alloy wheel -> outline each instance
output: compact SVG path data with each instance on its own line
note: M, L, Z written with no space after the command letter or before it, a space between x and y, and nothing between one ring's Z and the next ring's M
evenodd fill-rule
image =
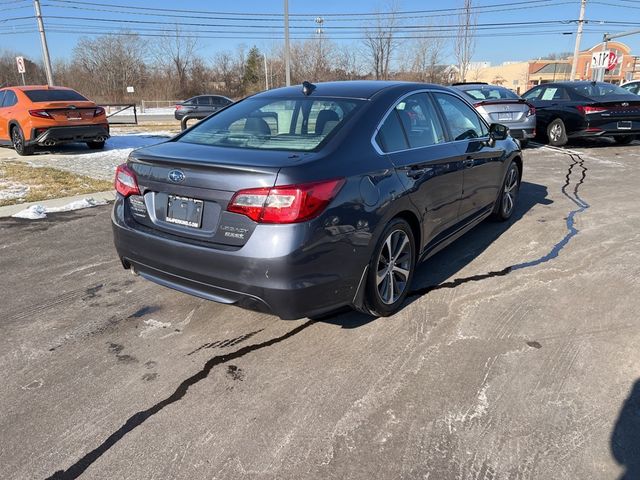
M401 230L394 230L389 235L385 241L380 252L377 263L376 278L376 282L378 294L382 302L388 305L395 303L403 293L407 287L412 265L412 260L411 243L406 233Z
M22 136L17 128L14 127L12 131L12 139L14 148L18 153L22 152L23 148L23 141Z
M552 141L557 143L560 139L562 135L562 128L560 124L556 123L550 130L549 135Z
M515 205L515 199L517 194L518 186L518 173L517 168L510 168L504 187L502 205L504 217L508 217L510 215Z

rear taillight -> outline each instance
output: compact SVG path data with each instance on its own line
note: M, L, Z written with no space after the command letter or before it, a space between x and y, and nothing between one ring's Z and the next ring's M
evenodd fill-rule
M344 179L335 179L327 181L267 188L257 188L238 191L231 200L227 208L228 211L245 215L258 223L268 223L277 224L302 222L313 218L319 215L335 197L344 183Z
M532 117L530 116L536 115L536 110L534 106L529 104L527 104L529 108L528 112L527 113L527 117Z
M607 111L607 108L601 107L585 106L579 105L576 107L578 111L584 115L594 114L598 113L602 113Z
M29 110L29 114L34 117L50 119L53 117L45 110Z
M131 195L140 195L140 192L135 174L132 169L125 164L122 164L117 167L115 177L115 181L114 183L116 191L123 196L127 197Z
M94 112L94 118L97 117L101 116L105 114L105 112L104 108L100 107L97 107Z
M176 110L179 110L183 108L183 105L176 105Z

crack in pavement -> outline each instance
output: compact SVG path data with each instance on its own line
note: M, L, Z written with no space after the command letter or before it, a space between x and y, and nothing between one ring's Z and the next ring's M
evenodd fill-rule
M127 434L139 426L166 407L181 400L187 393L190 387L205 379L214 367L239 358L249 353L274 345L294 336L314 324L315 320L310 320L278 337L273 338L261 343L246 346L228 354L213 357L206 362L202 369L182 382L171 395L145 410L140 411L132 415L118 430L113 433L98 446L65 470L58 470L46 480L70 480L78 478L83 473L96 461Z
M581 198L579 194L579 189L585 181L588 169L584 164L585 160L576 152L562 152L571 158L572 162L568 169L565 182L561 189L562 193L579 208L570 211L566 218L567 234L558 242L554 245L548 253L536 259L509 266L497 271L492 271L467 277L458 278L451 281L416 289L410 292L408 299L424 295L433 291L448 288L454 288L464 283L480 281L489 278L504 276L514 271L539 265L547 262L558 257L561 250L580 232L575 226L575 216L583 212L591 206ZM567 193L567 189L571 183L571 179L576 164L581 170L580 178L573 188L573 196Z

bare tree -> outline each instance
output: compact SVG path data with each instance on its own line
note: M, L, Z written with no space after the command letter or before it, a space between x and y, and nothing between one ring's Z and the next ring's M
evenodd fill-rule
M410 66L412 80L423 82L440 83L441 79L442 61L446 40L428 28L424 37L414 40L411 45L407 50L403 64Z
M145 83L147 73L145 60L147 48L146 43L137 35L133 33L129 35L106 35L94 38L81 38L74 49L72 63L68 68L67 75L59 78L64 78L66 85L76 88L96 99L106 99L117 102L125 99L127 86L140 87Z
M374 21L366 28L365 32L364 49L368 54L375 79L388 79L391 60L394 52L398 46L398 42L395 38L395 33L399 26L400 21L397 15L398 8L396 4L389 5L388 12L376 14Z
M458 64L459 76L459 81L466 81L468 71L475 49L475 36L477 25L477 15L474 11L473 0L463 0L463 6L458 18L458 27L454 50L455 56Z
M170 76L177 82L176 94L179 98L188 95L189 85L189 71L196 57L197 39L192 36L185 36L177 24L174 29L169 31L154 44L153 53L157 64L165 69Z

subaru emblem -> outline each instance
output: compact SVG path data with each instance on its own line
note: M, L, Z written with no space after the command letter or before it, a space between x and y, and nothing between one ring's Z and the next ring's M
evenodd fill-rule
M182 171L178 170L171 170L168 175L168 177L172 182L176 183L180 183L184 181L185 177L184 173Z

